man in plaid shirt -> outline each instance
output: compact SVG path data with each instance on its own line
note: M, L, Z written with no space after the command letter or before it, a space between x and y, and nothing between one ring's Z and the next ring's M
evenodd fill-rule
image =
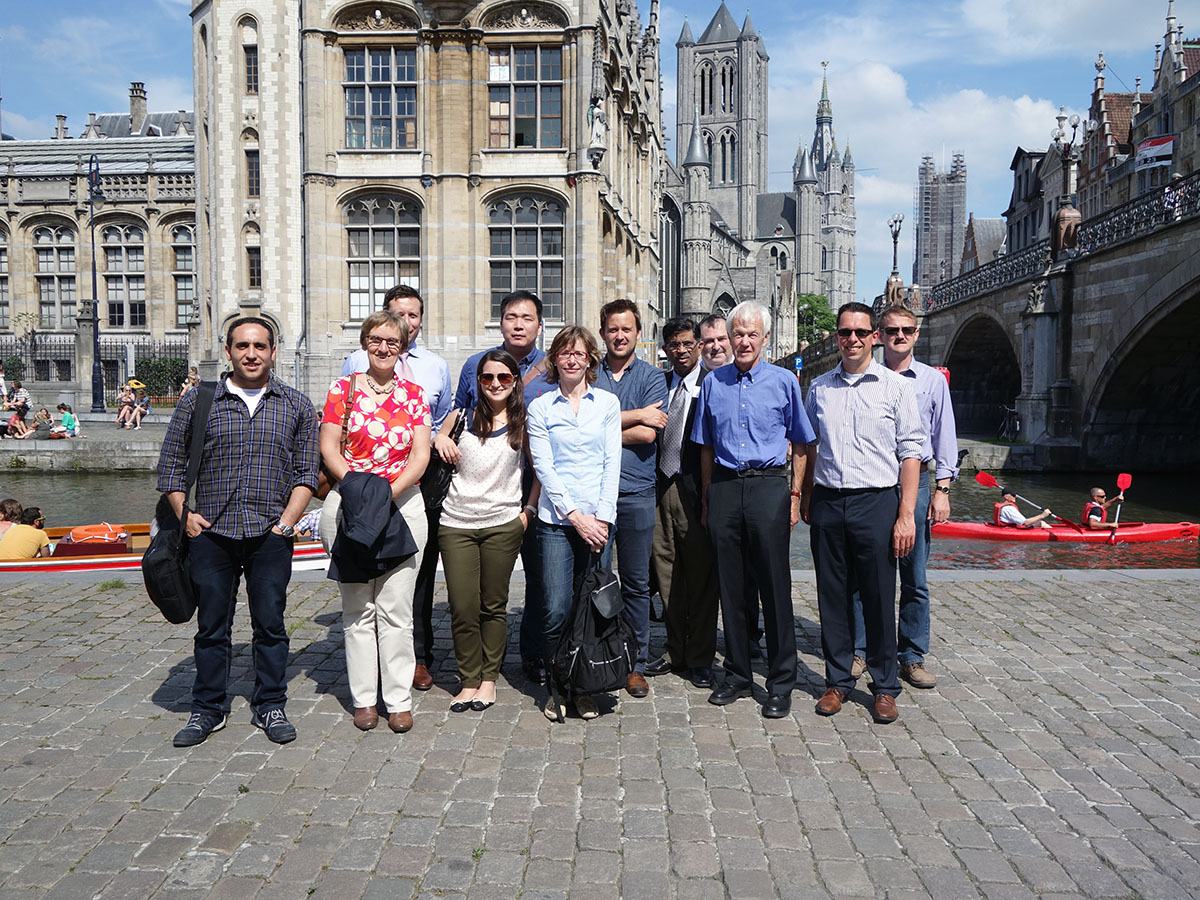
M166 493L177 516L187 515L189 570L198 605L194 655L196 666L191 717L173 739L177 748L198 744L227 723L226 693L232 650L231 636L239 579L245 577L254 642L255 685L251 700L252 723L278 744L294 740L297 732L284 713L289 639L284 623L286 592L291 573L294 527L316 489L319 458L317 412L308 397L274 377L275 335L267 320L244 316L229 325L225 350L232 372L218 383L206 429L196 491L196 510L185 510L187 458L198 391L189 391L178 403L160 452L157 489Z

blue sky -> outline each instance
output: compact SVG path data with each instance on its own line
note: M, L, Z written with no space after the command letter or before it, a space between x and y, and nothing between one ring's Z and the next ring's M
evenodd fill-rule
M733 0L729 8L740 24L748 10L770 56L769 190L786 190L790 184L790 167L799 141L810 143L823 61L827 59L837 138L842 149L849 140L857 167L858 295L868 300L881 291L891 267L891 246L885 220L896 211L906 215L901 242L901 274L911 278L913 189L920 157L964 151L968 168L968 209L981 217L999 217L1007 206L1011 184L1008 166L1016 145L1045 148L1060 104L1081 113L1089 102L1098 50L1105 53L1107 90L1132 90L1136 76L1149 91L1155 47L1165 29L1166 0L870 0L811 3L792 0ZM78 135L90 113L127 111L129 81L144 81L152 111L191 108L190 0L53 0L48 4L5 0L0 27L0 82L3 130L20 138L50 137L57 113L66 113L71 134ZM717 2L675 1L662 7L664 109L667 120L668 152L674 155L675 43L686 15L697 38L717 10ZM1187 35L1200 28L1200 0L1177 0L1174 10ZM644 19L649 0L639 0Z

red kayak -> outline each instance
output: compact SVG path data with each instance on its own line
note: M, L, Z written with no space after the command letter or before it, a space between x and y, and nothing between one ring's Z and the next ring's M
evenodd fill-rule
M1055 524L1050 528L1022 528L978 522L949 521L933 526L932 532L935 536L953 538L966 538L1001 541L1062 542L1079 542L1108 543L1111 535L1110 529L1096 530L1079 529L1065 524ZM1153 542L1182 539L1196 539L1200 526L1192 523L1154 523L1120 522L1115 543L1130 543Z

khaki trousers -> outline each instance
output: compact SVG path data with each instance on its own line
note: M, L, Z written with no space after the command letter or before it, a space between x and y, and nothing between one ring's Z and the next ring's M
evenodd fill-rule
M356 708L375 706L381 691L387 712L411 711L411 690L416 664L413 640L413 598L417 573L421 563L427 536L427 526L422 495L417 487L411 487L396 501L418 547L418 552L396 568L366 583L339 583L343 608L343 624L349 685L353 704ZM337 490L329 492L322 511L320 533L326 549L332 548L336 535L341 498Z
M713 568L713 548L707 532L701 524L699 512L683 501L676 481L671 481L660 493L652 552L652 561L664 607L664 622L666 630L666 656L676 668L711 668L715 653L719 594Z

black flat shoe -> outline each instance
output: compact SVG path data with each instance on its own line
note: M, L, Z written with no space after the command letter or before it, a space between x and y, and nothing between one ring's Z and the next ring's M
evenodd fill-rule
M480 700L473 700L470 704L470 709L477 712L482 712L494 705L494 701L488 702L484 702Z
M708 702L714 705L722 706L730 704L741 698L752 696L752 688L748 686L743 688L734 687L726 681L709 695Z
M449 708L452 713L463 713L473 708L473 701L460 701L451 703Z
M656 677L673 671L673 666L668 658L664 655L655 659L646 665L644 675L648 677Z

